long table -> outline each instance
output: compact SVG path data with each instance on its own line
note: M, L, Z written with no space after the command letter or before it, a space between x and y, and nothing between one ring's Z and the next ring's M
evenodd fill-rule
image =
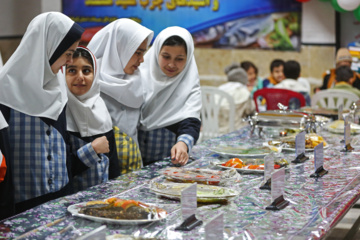
M360 197L360 146L359 137L353 136L352 145L356 150L351 153L339 152L343 147L340 142L343 136L320 131L330 147L324 151L324 168L328 170L328 174L319 179L309 178L310 174L314 172L312 153L306 153L311 159L302 164L291 164L286 172L285 190L284 197L291 202L285 209L278 211L268 211L264 208L271 203L270 191L258 189L263 179L263 175L243 174L240 182L233 185L232 188L240 191L240 195L232 202L225 205L215 204L198 206L196 214L197 218L206 223L214 216L220 213L224 213L224 239L319 239L324 238ZM167 219L158 222L141 225L126 225L106 224L107 235L119 234L141 238L158 239L205 239L204 225L187 232L174 230L182 221L179 201L159 197L149 190L149 181L155 177L159 177L158 170L172 165L167 158L148 166L138 171L123 175L116 179L80 192L51 201L0 222L0 238L45 239L72 239L90 232L104 224L72 216L67 211L67 207L73 204L93 200L102 199L114 196L126 199L134 199L149 203L153 203L165 209L169 213ZM237 131L217 138L211 139L195 146L191 154L192 158L187 166L217 169L212 163L216 161L223 161L227 159L211 151L210 148L229 143L250 143L254 146L260 146L266 140L255 135L250 136L250 127L245 127ZM281 156L290 161L294 159L294 152L283 152Z

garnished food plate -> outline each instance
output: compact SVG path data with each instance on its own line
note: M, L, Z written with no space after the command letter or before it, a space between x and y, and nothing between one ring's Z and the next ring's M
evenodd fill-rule
M240 194L238 191L228 188L216 186L197 184L197 202L202 203L226 203L232 200ZM150 190L157 194L157 195L172 199L179 200L181 197L181 191L191 185L191 183L177 183L165 181L164 182L154 181L154 180L150 182Z
M228 161L224 163L215 163L215 165L221 168L226 169L234 169L241 173L258 174L263 174L264 172L264 159L243 159L233 158ZM275 162L274 167L276 169L287 166L288 162L284 159L282 159Z
M192 183L196 182L200 184L215 185L228 185L237 181L240 180L241 177L236 170L232 169L225 171L221 171L208 169L194 168L169 167L159 171L160 174L164 175L167 180L177 182L188 183Z
M309 133L305 135L305 151L314 151L315 146L316 146L321 143L323 143L324 147L326 150L329 146L327 142L323 139L323 137L315 133ZM282 150L287 151L295 151L295 141L296 135L291 135L293 136L283 137L280 139L276 140L272 140L263 144L267 144L271 146L275 146L283 145Z
M332 122L331 122L324 125L324 129L325 129L330 132L340 134L344 134L344 120L337 120ZM356 134L360 133L360 125L356 124L351 122L350 124L351 132L352 134Z
M229 146L219 146L217 147L210 148L210 150L220 155L225 156L230 156L244 158L260 158L265 156L271 152L272 151L277 151L277 148L271 149L271 147L264 146L258 147L249 147L241 146L237 147Z
M98 222L102 222L114 224L129 225L136 225L163 220L167 218L167 213L165 210L158 207L152 204L144 203L139 201L131 200L127 200L115 198L109 198L109 199L85 202L80 203L69 206L67 210L74 216L79 217Z

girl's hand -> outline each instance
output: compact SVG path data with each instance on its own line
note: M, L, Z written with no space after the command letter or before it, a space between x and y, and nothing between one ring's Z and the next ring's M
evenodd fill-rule
M171 159L173 164L177 164L184 165L188 162L189 157L187 152L188 150L187 146L184 142L180 141L174 145L171 150Z
M97 154L106 153L108 153L110 151L109 147L109 143L106 137L107 136L101 136L103 137L96 138L91 144L93 148Z

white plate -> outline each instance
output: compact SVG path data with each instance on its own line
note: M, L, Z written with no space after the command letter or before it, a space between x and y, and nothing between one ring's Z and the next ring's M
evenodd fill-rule
M75 216L98 222L102 222L114 224L129 225L137 225L142 224L159 221L167 218L167 214L157 219L144 219L138 220L128 219L130 220L124 219L116 219L97 217L88 215L80 213L79 212L81 208L82 207L86 206L86 202L81 202L83 203L74 204L70 206L69 206L67 210L74 216ZM146 205L150 205L155 206L152 204L148 204Z
M294 148L289 148L283 147L282 150L285 151L290 151L295 152L296 149ZM314 151L314 148L305 148L305 152L310 152ZM322 148L325 149L329 148L329 147L328 143L327 145Z
M330 132L338 134L344 134L344 125L343 120L338 120L329 123L325 125L324 126L323 128ZM360 133L360 125L354 123L350 123L351 127L351 134L356 134ZM331 127L329 126L335 126L335 128ZM339 124L336 124L337 123Z
M264 157L272 151L269 148L269 152L257 153L238 153L233 151L236 151L236 148L233 148L226 150L226 147L221 148L217 147L218 148L210 148L210 150L222 156L230 156L242 158L262 158ZM245 149L240 149L243 150L247 150Z
M217 186L197 184L197 189L198 192L197 199L198 202L209 203L215 203L229 201L231 200L240 194L238 191L228 188L221 187ZM150 181L150 190L151 190L158 195L173 199L179 200L181 197L181 190L191 185L190 183L182 183L164 182ZM218 193L224 191L220 194L211 194L215 192Z

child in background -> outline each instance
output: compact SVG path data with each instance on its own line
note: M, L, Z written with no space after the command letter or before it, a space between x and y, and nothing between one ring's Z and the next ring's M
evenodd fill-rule
M360 90L354 87L350 84L354 79L354 74L352 70L349 66L343 65L345 66L341 66L336 69L336 82L334 87L330 89L338 89L348 91L354 93L358 96L360 97Z
M244 123L242 119L253 112L255 110L255 106L250 96L250 92L247 88L248 77L246 71L237 64L235 63L225 68L225 72L227 75L228 82L217 87L230 95L233 99L235 104L235 122L234 120L235 129L239 129ZM225 134L229 132L229 125L228 127L229 119L229 105L227 101L222 101L219 116L219 129L220 133Z
M271 62L270 67L270 76L262 81L262 88L269 88L274 86L279 83L283 80L285 79L284 72L283 73L285 63L283 60L279 59L275 59Z
M310 95L308 87L304 84L298 80L300 76L301 69L300 65L297 61L293 60L290 60L286 62L285 61L284 70L285 79L273 87L275 88L286 89L298 92L302 94L305 98L307 107L308 106L310 106ZM294 107L292 109L296 108L298 107Z
M255 65L255 64L249 61L244 61L240 63L241 67L245 70L248 76L248 81L247 86L249 91L250 91L252 97L255 91L262 88L262 82L260 78L258 76L258 69Z
M69 98L66 111L67 125L72 152L71 157L71 162L78 162L78 166L73 169L74 178L73 181L73 190L76 192L98 184L106 182L110 178L114 178L120 175L120 171L117 156L115 140L112 125L111 117L102 98L100 96L100 87L98 81L98 71L95 58L89 50L83 47L78 47L73 56L73 63L66 65L66 77L68 97Z

